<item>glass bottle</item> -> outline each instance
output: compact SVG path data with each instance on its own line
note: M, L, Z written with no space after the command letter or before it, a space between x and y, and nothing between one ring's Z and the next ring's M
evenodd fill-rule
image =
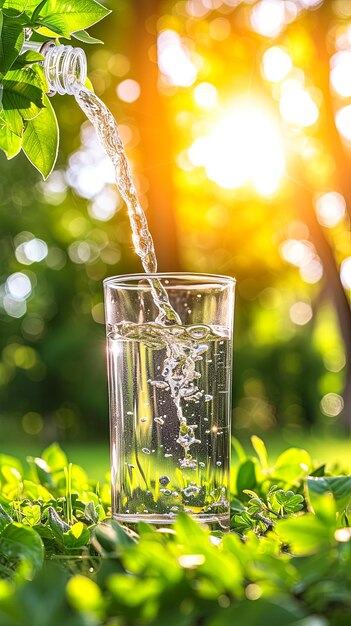
M87 76L87 62L85 53L83 49L79 47L76 48L69 45L61 45L57 46L52 40L44 43L27 41L23 46L22 53L31 50L37 51L45 57L42 63L49 89L49 95L51 96L57 93L61 95L67 94L72 96L73 92L73 87L76 81L84 84Z

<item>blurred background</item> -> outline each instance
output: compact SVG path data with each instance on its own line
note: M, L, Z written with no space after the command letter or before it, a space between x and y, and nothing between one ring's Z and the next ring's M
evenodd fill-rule
M160 270L222 273L237 277L233 416L234 434L244 441L255 431L278 446L307 441L329 444L351 429L351 324L350 301L351 279L351 2L347 0L121 0L117 3L108 0L104 4L114 12L90 31L106 45L86 46L90 78L98 95L107 103L118 122L155 242ZM88 442L108 448L108 419L102 281L106 276L142 271L133 249L126 210L114 186L112 169L82 113L70 96L53 98L61 129L59 164L45 183L22 155L9 162L0 158L0 319L0 439L3 452L24 448L34 452L55 439L74 448Z

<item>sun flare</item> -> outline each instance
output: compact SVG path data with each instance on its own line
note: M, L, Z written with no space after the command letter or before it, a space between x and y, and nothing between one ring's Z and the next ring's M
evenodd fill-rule
M276 192L285 168L285 158L282 134L278 124L264 106L242 102L237 102L225 116L221 118L207 135L198 137L190 147L188 153L189 158L193 165L204 167L209 178L223 188L228 189L235 189L248 185L252 185L258 194L265 196L271 196Z

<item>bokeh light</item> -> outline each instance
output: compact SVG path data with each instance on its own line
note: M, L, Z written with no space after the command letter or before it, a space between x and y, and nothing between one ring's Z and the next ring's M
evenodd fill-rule
M335 121L337 128L339 132L346 141L351 143L351 105L347 105L339 109L336 113L335 117Z
M7 279L6 284L6 288L9 295L15 300L21 301L25 300L30 296L32 289L31 281L27 275L21 272L17 272L10 275Z
M338 394L330 392L324 395L320 402L322 412L326 415L331 417L335 417L340 414L344 407L344 401L342 397Z
M344 218L346 209L346 203L344 197L339 193L334 191L318 196L315 203L317 218L320 224L329 228L336 226Z
M139 83L132 79L127 79L118 84L116 92L120 100L125 101L123 102L131 103L135 101L139 98L141 92Z
M341 281L345 289L351 290L351 256L342 261L340 269L340 275Z
M342 97L347 97L351 96L351 51L347 50L336 53L331 59L330 82L335 92Z
M289 315L291 320L294 324L302 326L308 323L312 319L313 313L311 305L308 303L303 301L299 301L292 304L289 310Z
M192 85L195 81L197 76L197 68L191 60L187 49L182 42L178 34L172 30L164 30L159 34L157 43L158 53L158 61L159 69L168 80L170 85L185 87Z
M264 54L262 60L262 70L264 78L271 82L280 82L287 76L293 67L292 60L289 54L285 49L275 45L274 47L268 48Z
M276 37L282 30L285 23L285 11L284 2L281 0L261 0L255 4L251 12L250 21L253 28L257 33L267 37Z
M211 109L216 104L217 100L217 91L216 87L212 84L207 82L204 82L197 85L194 90L194 99L197 104L201 107L205 109Z
M282 138L278 126L270 115L262 108L247 105L243 103L234 105L231 112L222 118L208 135L197 138L188 151L189 160L196 166L204 166L208 177L222 187L226 189L235 189L250 183L258 193L264 196L272 195L277 191L281 177L284 171L285 161Z
M311 95L297 79L287 79L282 85L282 89L280 103L280 111L282 116L286 121L302 127L307 127L311 126L317 122L319 115L319 110Z

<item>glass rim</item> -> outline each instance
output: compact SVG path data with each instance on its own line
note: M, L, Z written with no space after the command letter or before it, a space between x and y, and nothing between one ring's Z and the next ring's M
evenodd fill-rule
M190 272L157 272L155 273L140 273L119 275L108 277L103 280L103 287L131 289L140 289L141 285L139 283L140 280L148 281L148 279L183 279L185 282L184 286L186 286L186 281L192 281L193 286L197 285L200 287L204 287L208 285L219 287L227 286L236 284L236 279L230 276L217 274ZM169 285L169 287L176 286L174 285Z

